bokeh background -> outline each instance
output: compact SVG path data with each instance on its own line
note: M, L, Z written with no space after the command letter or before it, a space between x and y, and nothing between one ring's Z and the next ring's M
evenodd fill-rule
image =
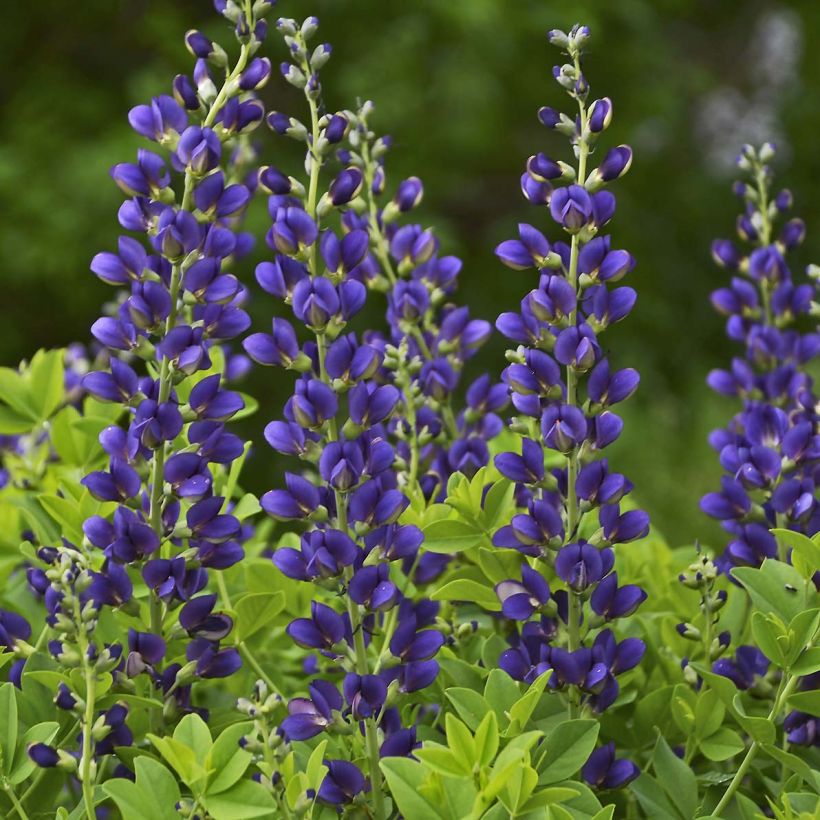
M672 544L715 540L718 531L698 511L697 498L716 484L719 470L705 436L731 412L732 403L712 396L703 385L706 373L730 358L720 319L709 309L708 294L725 277L709 260L710 239L731 233L738 205L729 190L738 145L772 139L778 142L780 181L794 191L797 212L809 223L808 239L798 255L798 268L820 257L820 47L820 2L723 0L281 0L278 12L291 17L320 16L322 36L334 45L333 59L323 73L328 107L351 107L359 97L377 102L376 126L396 139L388 168L392 180L419 174L427 185L420 218L438 229L445 250L465 259L460 295L476 315L491 319L514 306L533 284L526 274L513 274L494 260L495 244L513 235L517 221L547 222L520 197L517 180L527 156L539 150L567 159L564 145L539 125L534 114L541 104L566 104L549 71L558 53L546 43L545 31L581 20L593 28L593 48L586 65L594 96L612 96L616 113L608 138L633 145L636 158L630 175L618 185L619 211L613 229L617 245L632 250L639 262L630 282L641 294L635 314L606 337L618 364L639 366L644 379L638 395L624 410L628 426L611 459L635 480L641 500ZM172 75L191 69L181 34L195 26L228 44L233 40L207 0L89 0L67 5L61 0L4 3L0 38L0 305L0 362L12 365L38 348L88 340L88 328L110 291L87 271L91 255L116 243L119 193L107 175L110 165L130 158L140 143L125 121L128 108L170 88ZM254 378L267 409L247 425L258 442L264 421L279 412L288 384L268 370ZM261 491L280 468L265 445L257 448L247 483ZM270 106L300 114L298 95L276 76L262 94ZM264 162L296 168L291 146L262 131ZM505 342L498 337L483 351L481 366L500 372ZM272 304L260 294L253 309L256 329L263 329ZM274 31L264 51L277 64L285 48ZM250 218L264 230L262 208ZM253 259L243 271L251 283Z

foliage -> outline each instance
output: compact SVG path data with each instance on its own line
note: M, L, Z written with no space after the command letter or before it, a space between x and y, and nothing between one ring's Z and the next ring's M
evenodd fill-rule
M740 169L752 172L738 232L753 243L748 257L722 244L714 254L737 278L712 298L749 361L709 380L743 407L713 441L728 476L702 506L729 532L726 550L670 546L633 499L632 483L600 454L624 426L610 408L635 392L637 371L612 371L599 335L634 305L634 290L619 283L635 262L603 234L615 207L608 186L630 169L631 149L597 146L613 115L609 98L592 100L581 62L590 32L584 25L548 35L568 60L554 75L571 99L571 116L541 108L541 123L570 139L575 165L531 156L521 187L557 240L526 224L496 252L530 290L517 313L502 313L497 328L516 344L501 367L460 387L491 328L456 302L456 281L469 290L474 281L433 231L408 220L425 192L420 179L387 180L389 139L374 134L372 102L335 110L318 78L331 49L315 42L317 19L277 21L285 45L282 72L307 118L265 109L261 90L272 73L266 38L270 0L217 0L215 7L238 41L230 50L195 29L185 36L195 73L175 79L172 93L132 109L129 122L156 149L111 170L124 195L118 251L94 256L91 270L117 293L92 328L92 344L38 352L15 368L0 368L0 688L0 812L4 817L241 818L595 818L809 818L820 811L820 623L818 502L814 484L820 448L810 369L820 347L806 315L817 312L812 285L793 284L784 255L802 239L803 223L772 229L792 198L770 195L772 148L743 148ZM266 426L264 445L240 439L232 422L276 411L269 392L234 390L251 365L229 342L238 336L256 364L279 366L292 381L282 416ZM247 298L270 305L240 271L251 242L243 221L253 197L266 197L270 219L256 284L278 300L271 331L250 333ZM282 147L274 165L258 165L269 149L253 130L262 120L303 152L304 173ZM246 490L245 464L256 461L276 484L260 498ZM283 483L270 474L268 445L292 461Z

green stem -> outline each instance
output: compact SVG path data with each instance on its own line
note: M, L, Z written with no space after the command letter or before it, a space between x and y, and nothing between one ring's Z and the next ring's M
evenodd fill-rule
M22 820L30 820L22 804L18 798L12 786L7 783L4 783L4 788L16 812L21 819Z
M168 443L163 443L154 453L151 468L151 487L148 517L150 525L160 539L164 537L164 528L162 524L164 467L168 452ZM214 99L202 123L205 128L211 126L220 110L230 95L234 93L236 80L244 69L250 56L250 45L246 43L241 46L240 53L234 68L226 77L222 87ZM175 327L179 310L179 293L182 281L182 262L176 262L172 266L169 288L171 307L165 323L163 338ZM160 404L167 401L171 393L174 373L168 357L163 357L160 366L158 400ZM149 592L149 628L152 633L164 638L162 601ZM180 210L190 210L195 178L191 171L186 169ZM161 549L162 558L171 558L171 544L166 540ZM156 715L152 709L149 720L151 728L155 728ZM246 12L251 22L250 7L246 2Z
M365 737L371 783L371 794L373 798L374 817L378 820L383 820L386 816L379 764L379 746L377 728L375 721L372 717L365 720ZM367 653L357 604L347 597L347 606L354 638L355 660L357 674L364 676L369 672Z
M364 721L374 813L375 820L382 820L386 817L379 761L379 749L377 728L372 717ZM312 218L316 219L319 174L322 166L321 159L315 150L319 137L319 122L316 101L306 94L310 111L312 136L310 176L305 210ZM368 674L368 659L357 605L347 596L347 606L354 638L355 662L357 673L361 675ZM330 383L326 366L327 343L324 332L316 334L317 354L321 379L326 383ZM349 527L347 517L346 496L338 491L334 491L339 529L354 536ZM338 431L336 419L328 419L327 439L331 442L338 441ZM309 268L311 276L317 276L316 242L310 249ZM351 573L348 568L345 577L349 582Z
M579 512L576 487L576 482L579 469L577 448L573 448L567 456L567 487L565 543L571 543L575 536L579 521ZM580 627L583 614L582 601L578 593L569 589L568 626L568 648L571 653L581 647ZM578 143L578 160L577 183L583 186L586 176L586 166L589 148L585 136L587 112L583 103L579 98L578 103L579 107L581 136ZM568 282L577 293L578 283L578 263L580 248L579 234L572 234L568 275ZM578 406L576 369L571 364L566 367L566 405ZM569 694L568 711L570 719L577 717L579 709L577 688L572 687ZM574 328L577 323L577 306L569 316L569 326ZM579 59L575 57L576 68L580 72Z
M749 769L759 750L760 745L755 739L750 746L735 775L712 813L718 817L727 808ZM798 676L784 676L779 691L768 717L769 722L775 721L779 715L783 705L794 689L798 681Z
M378 219L378 209L373 190L373 183L375 171L375 164L370 157L370 145L366 136L362 141L362 156L365 172L365 187L370 219L370 236L373 246L373 250L390 284L396 284L397 276L389 255L388 243Z
M82 788L83 799L88 820L96 820L93 795L93 788L92 765L93 760L92 745L92 729L94 718L96 680L93 669L86 660L84 663L85 667L86 702L83 720L84 724L80 773ZM86 656L85 650L82 655Z
M251 649L247 645L244 641L236 643L237 649L256 673L264 682L270 691L277 694L281 694L279 689L262 666ZM224 576L224 573L220 571L216 574L218 590L224 606L230 610L234 609Z

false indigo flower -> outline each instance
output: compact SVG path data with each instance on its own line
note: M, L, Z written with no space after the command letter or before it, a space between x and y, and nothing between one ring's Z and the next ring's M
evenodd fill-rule
M615 677L634 667L646 651L642 640L632 637L619 643L610 629L598 630L603 623L632 615L647 595L637 585L618 586L613 547L641 538L649 531L648 515L640 510L620 508L633 486L622 474L612 473L600 452L620 435L623 423L609 408L632 396L640 379L634 368L614 370L598 338L607 326L627 316L636 301L633 289L613 286L631 272L635 261L626 250L614 249L604 227L614 215L615 199L605 187L628 171L633 155L625 145L609 150L597 168L588 172L587 163L613 116L610 100L588 101L588 85L579 65L589 30L577 25L570 33L552 32L549 38L566 52L570 60L554 74L578 108L572 118L546 108L538 114L544 124L569 137L577 160L576 169L538 153L528 161L522 185L525 197L534 204L547 205L552 220L562 229L565 239L553 241L531 224L519 224L519 238L501 243L495 251L502 263L516 271L538 270L538 286L520 302L520 312L501 314L495 326L518 347L506 353L510 363L502 376L517 416L510 427L522 436L520 451L497 454L494 465L505 478L517 484L516 497L523 509L493 535L493 544L528 555L522 582L504 581L496 587L505 617L524 622L499 660L499 666L516 679L529 683L552 669L548 685L567 694L569 717L577 717L581 703L600 713L613 703L620 689ZM582 773L586 782L601 788L617 788L635 778L639 769L629 761L615 761L612 743L593 752ZM567 588L551 591L532 561L552 570ZM585 527L597 517L599 527ZM546 461L547 450L559 455Z
M740 237L752 246L747 252L728 240L718 240L711 247L716 264L737 272L729 288L720 288L712 294L712 304L726 319L727 336L744 346L744 354L734 359L730 370L716 370L709 373L708 384L717 392L740 399L742 407L725 429L714 431L709 439L727 473L721 480L721 491L707 494L701 501L701 510L720 521L732 538L716 564L727 573L733 566L756 565L776 555L777 545L767 530L777 526L812 535L820 529L820 513L815 484L817 459L820 454L817 403L807 365L820 354L820 335L815 330L803 332L799 321L809 312L814 288L809 284L795 286L785 257L803 239L803 221L792 219L778 231L775 222L778 212L791 206L791 196L773 195L771 161L775 150L768 143L757 150L750 145L743 148L737 164L753 181L735 188L744 203L744 213L737 226Z
M92 471L81 481L94 499L111 503L84 521L82 543L40 549L34 581L44 596L48 623L58 634L49 646L58 664L70 673L58 694L60 707L76 711L81 729L77 756L39 744L29 751L39 765L72 767L81 783L87 814L94 815L92 792L96 778L96 760L131 742L127 708L116 703L100 713L100 686L116 691L125 678L145 673L165 703L148 709L155 729L179 710L190 711L190 677L223 677L241 665L236 649L219 646L231 628L232 619L213 613L213 601L206 595L180 609L181 630L168 630L165 615L207 585L208 568L226 568L242 556L239 521L224 510L230 500L211 495L215 477L226 478L228 465L244 453L243 442L224 430L224 423L245 406L240 394L227 389L227 354L220 345L247 328L246 294L229 267L249 249L248 237L236 230L254 189L239 181L252 151L240 149L237 136L262 118L261 104L251 94L269 75L269 61L252 57L261 40L267 3L257 3L233 14L241 52L232 67L223 48L197 32L188 32L185 44L198 59L193 82L183 76L174 81L174 96L162 95L131 110L128 119L135 133L154 142L160 153L139 149L135 163L117 163L110 175L128 198L119 211L120 226L137 236L120 236L116 251L96 254L90 270L105 283L124 290L115 307L92 325L92 335L107 349L108 367L86 374L81 385L96 399L123 405L122 423L103 429L99 440L109 459L106 468ZM120 644L104 645L95 632L103 608L127 609L130 617L144 621L129 631L127 658ZM133 598L133 572L141 572L149 591L141 610ZM171 645L185 632L188 667L164 664L166 656L181 655L184 647ZM217 89L205 60L224 70L224 85ZM214 361L218 371L202 378Z

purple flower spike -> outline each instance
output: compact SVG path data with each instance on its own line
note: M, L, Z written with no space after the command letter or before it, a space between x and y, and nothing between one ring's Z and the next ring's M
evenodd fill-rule
M771 144L758 149L744 145L740 165L749 181L737 183L735 191L744 198L744 211L738 221L738 232L745 248L722 239L712 243L712 255L719 266L744 273L731 279L730 285L712 293L712 306L726 318L726 332L731 340L742 345L744 351L733 359L729 368L713 370L706 381L718 393L741 400L742 404L725 429L714 431L710 438L725 472L720 491L706 494L701 501L702 512L721 521L731 539L715 563L726 573L736 566L756 566L777 552L767 530L775 525L811 536L818 530L816 447L817 403L806 367L820 352L816 332L803 333L799 323L810 308L814 285L794 283L786 256L803 238L806 229L801 220L793 219L778 227L779 215L793 204L791 195L787 192L771 197ZM723 658L716 663L729 670L731 662ZM768 219L765 237L759 227ZM781 235L775 243L768 236Z

